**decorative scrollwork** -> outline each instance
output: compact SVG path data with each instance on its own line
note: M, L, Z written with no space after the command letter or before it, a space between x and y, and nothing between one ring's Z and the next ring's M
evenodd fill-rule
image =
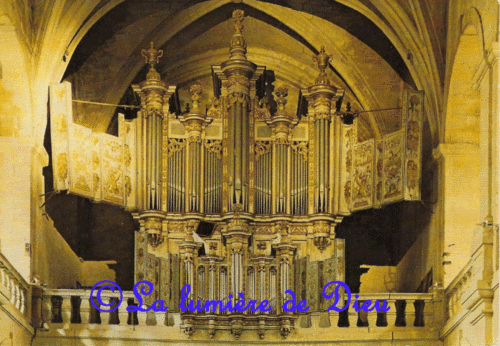
M218 243L216 242L210 242L209 244L209 248L210 252L214 252L215 254L215 250L216 251L218 247Z
M261 156L269 152L271 148L271 144L270 141L256 141L255 144L255 160L258 161L260 157Z
M274 232L273 228L269 225L265 226L261 226L256 228L255 232L258 234L273 234Z
M218 159L222 160L222 141L220 140L206 140L204 144L205 144L205 146L208 151L216 154Z
M200 143L201 141L201 136L198 134L194 134L188 137L188 142L191 143Z
M282 337L286 339L290 333L291 332L291 328L288 326L284 326L282 327L281 328L280 333Z
M290 230L291 235L292 234L307 234L307 227L295 227Z
M210 107L207 112L207 116L212 118L217 119L222 118L222 116L221 101L217 98L212 96L211 101L209 108Z
M260 101L255 98L254 105L252 111L254 119L269 119L271 116L270 108L272 108L267 103L267 99L265 98L261 99Z
M264 252L266 250L267 246L265 242L257 242L257 247L259 251Z
M243 104L243 107L247 105L249 101L249 95L246 94L242 92L232 92L232 93L228 95L227 100L226 106L227 108L231 107L234 103L238 101ZM228 89L237 85L239 85L245 88L247 88L249 81L248 83L248 78L247 78L243 76L234 76L234 78L231 78L227 83L227 87Z
M292 148L296 153L301 155L303 156L303 160L307 162L308 160L308 142L294 141L291 146L292 146Z
M182 150L185 146L186 145L186 141L179 139L171 138L168 143L166 147L167 153L168 153L167 156L169 158L173 156L174 154L175 153Z
M275 139L275 143L278 144L288 145L289 143L288 135L286 134L280 133L280 136Z

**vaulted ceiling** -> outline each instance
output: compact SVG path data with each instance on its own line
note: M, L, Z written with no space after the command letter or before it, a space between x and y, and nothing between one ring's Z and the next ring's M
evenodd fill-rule
M288 111L296 112L299 89L312 85L318 72L311 58L323 45L333 58L328 72L333 84L346 90L345 100L351 102L354 110L373 110L399 107L403 90L415 86L403 59L382 31L368 19L352 9L333 1L292 2L280 1L264 2L249 0L239 3L218 0L201 2L197 1L179 2L169 1L133 0L120 2L95 23L83 38L72 56L64 77L73 83L74 98L79 100L117 104L138 104L129 85L144 80L146 72L140 50L148 47L150 41L165 51L157 69L165 81L178 86L181 105L189 102L188 86L195 81L201 83L204 90L202 106L212 97L211 66L220 64L229 57L229 41L234 31L231 16L232 11L239 8L245 11L244 34L248 47L248 59L259 65L265 65L269 72L268 89L284 84L289 85ZM113 132L115 124L113 120L120 108L76 104L74 114L75 120L100 132ZM360 139L376 137L395 130L400 126L400 111L362 113L359 131ZM112 1L103 1L101 9Z

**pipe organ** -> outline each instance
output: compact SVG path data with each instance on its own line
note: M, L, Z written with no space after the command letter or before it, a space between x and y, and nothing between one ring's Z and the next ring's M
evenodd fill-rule
M141 100L141 109L133 121L120 116L118 137L94 132L72 121L71 86L66 82L52 86L50 97L52 156L55 189L122 206L131 211L139 223L135 246L135 281L148 280L154 284L154 292L146 298L146 305L163 298L169 307L168 313L179 311L181 289L185 283L191 285L190 299L204 301L270 300L270 312L229 313L218 310L204 314L185 312L181 314L183 330L189 335L199 330L214 336L218 330L230 331L237 339L246 328L254 330L263 338L268 330L278 330L285 338L291 331L299 316L282 310L282 304L289 299L285 291L291 289L299 300L307 300L310 312L325 311L331 303L323 300L322 287L333 280L344 281L344 240L335 238L335 227L344 216L361 209L377 207L398 201L419 199L423 113L423 92L409 91L402 96L402 129L379 138L358 142L356 118L352 124L343 123L339 114L344 92L331 84L326 72L331 59L323 47L314 59L320 71L315 84L300 91L299 112L292 112L287 105L287 86L277 86L274 93L276 111L267 104L264 92L266 67L256 65L247 59L243 28L243 11L238 10L233 13L235 32L230 42L230 58L219 66L212 66L214 94L205 111L200 104L202 86L196 83L190 86L191 104L189 111L181 113L169 105L177 87L162 81L155 67L163 53L152 46L142 53L150 67L145 81L132 87ZM211 222L216 225L212 234L197 234L199 221ZM173 323L171 318L165 318L166 325Z

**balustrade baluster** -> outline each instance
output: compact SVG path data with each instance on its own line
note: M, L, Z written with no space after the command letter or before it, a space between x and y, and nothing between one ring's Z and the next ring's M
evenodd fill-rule
M331 325L330 316L328 312L320 312L319 315L319 327L322 328L329 328Z
M117 311L118 313L119 324L122 325L128 325L128 314L129 314L126 308L127 308L127 298L123 298L123 299Z
M368 312L367 313L367 319L369 328L376 328L377 326L378 314L376 309L373 310ZM380 300L377 304L378 307L381 302ZM372 303L373 305L373 300Z
M147 317L147 313L143 311L138 311L137 313L138 323L139 325L144 326L146 325ZM142 308L147 308L147 306L145 305L143 305Z
M80 309L80 316L81 322L82 324L86 324L90 323L90 311L91 307L90 298L85 296L81 296Z
M9 300L13 305L16 300L16 289L14 285L14 278L9 275Z
M18 281L14 279L13 282L13 295L11 299L11 303L15 306L15 308L19 310L20 308L20 295L19 286L20 288Z
M427 327L432 328L438 330L440 329L443 322L443 316L442 307L443 301L438 300L431 302L424 302L422 307L423 323L423 327Z
M63 296L62 297L61 312L61 316L62 320L61 323L67 323L67 324L71 323L72 304L71 300L71 296L67 295Z
M309 328L312 326L311 317L311 313L307 313L307 314L300 315L298 320L301 328Z
M25 314L27 305L27 301L26 297L27 297L26 291L22 288L20 290L20 307L19 309L22 314Z
M329 312L330 316L330 321L332 326L337 327L338 327L339 323L339 312L335 311L336 310L332 310Z
M158 325L166 325L166 319L167 317L166 312L158 312L156 315L156 321Z
M349 305L348 310L348 316L349 328L355 328L357 327L358 317L358 312L356 312L353 305L356 301L357 300L352 299Z
M51 297L52 311L52 316L51 323L61 323L63 322L62 315L62 310L61 312L63 298L59 296L53 296Z
M416 317L415 312L416 312L415 305L415 300L411 299L407 299L406 302L405 315L406 327L411 327L415 326Z
M386 313L387 327L394 327L396 322L396 317L397 313L396 306L396 300L394 299L387 299L387 305L389 309Z
M52 304L51 297L49 296L42 296L42 323L51 323L52 321Z
M157 325L156 314L154 311L151 310L146 313L146 325L148 325L152 326Z

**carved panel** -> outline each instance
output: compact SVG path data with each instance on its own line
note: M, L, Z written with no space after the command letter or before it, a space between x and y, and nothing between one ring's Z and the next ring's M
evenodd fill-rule
M319 308L319 296L321 293L322 289L319 282L320 275L319 274L319 263L320 262L317 261L308 263L307 268L306 287L307 301L311 311L317 311Z
M402 131L399 131L384 137L384 156L382 190L382 198L384 203L402 200L403 196L403 171L404 149L404 140Z
M123 115L119 114L119 137L106 134L96 133L82 125L74 124L72 120L71 91L71 83L65 83L51 85L51 117L51 134L52 140L54 176L54 186L56 190L68 189L72 193L97 200L102 200L122 206L136 207L136 154L135 121L126 121Z
M373 206L373 185L374 163L374 140L369 140L354 146L352 168L351 195L351 200L352 210L356 210L365 209Z
M420 200L422 148L422 131L424 115L423 113L424 99L424 93L420 91L413 92L406 91L403 97L404 104L403 111L403 120L405 127L406 155L404 164L405 172L404 180L405 184L404 196L405 200Z
M136 168L136 151L135 147L136 143L136 121L126 121L123 114L119 114L119 135L123 142L123 156L124 186L123 191L124 205L131 208L136 206L136 188L137 184L136 179L137 179Z
M92 133L91 129L75 124L69 124L69 130L70 170L70 192L87 197L91 198L94 196L93 189L92 154Z
M346 214L350 212L351 196L351 175L352 171L353 143L353 125L346 125L342 124L341 127L341 160L340 185L340 189L338 197L340 202L339 207L340 212Z
M145 264L145 279L153 284L153 292L150 294L144 297L144 301L146 305L150 306L155 301L159 299L159 295L160 287L159 283L160 281L159 275L160 269L160 260L154 254L147 253L145 257L146 257Z
M124 185L123 143L119 138L109 135L104 134L101 138L101 150L102 194L103 200L116 204L123 205Z
M345 239L336 239L335 238L334 243L336 247L335 254L335 256L337 260L337 268L338 280L341 281L345 282Z
M50 89L50 118L52 149L52 157L54 188L56 191L67 190L69 186L69 133L68 124L72 123L72 112L71 89L71 84L65 81L64 83L52 85Z
M167 258L159 258L160 262L160 272L159 279L160 277L159 292L159 298L165 301L169 307L172 305L170 292L172 284L171 275L170 256L171 255L167 254Z
M135 282L141 281L145 279L146 253L147 255L147 240L145 232L135 232Z
M102 198L102 190L101 186L102 182L101 161L100 152L101 154L100 145L100 141L101 135L93 133L91 138L92 142L92 161L93 193L94 199L99 202Z
M380 207L382 203L383 197L384 179L384 141L375 141L375 177L374 190L375 188L374 195L374 207Z

